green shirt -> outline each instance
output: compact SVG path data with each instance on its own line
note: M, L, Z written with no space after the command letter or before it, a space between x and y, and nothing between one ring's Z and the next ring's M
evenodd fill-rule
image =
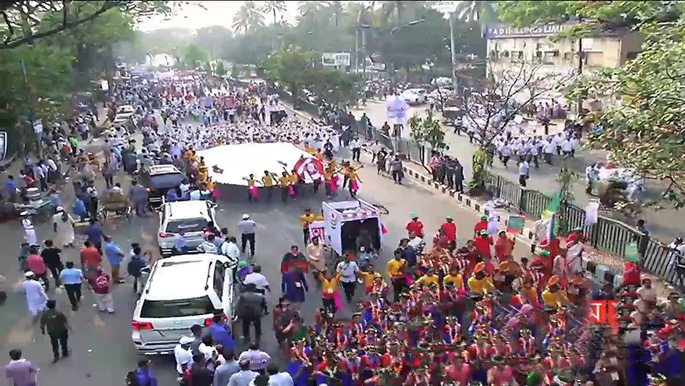
M51 335L55 334L60 334L67 331L68 327L67 317L62 313L55 310L49 309L44 311L41 317L40 322L41 330L44 331Z
M305 339L307 334L308 329L306 325L301 325L300 329L293 331L291 338L292 341L296 341L298 340Z

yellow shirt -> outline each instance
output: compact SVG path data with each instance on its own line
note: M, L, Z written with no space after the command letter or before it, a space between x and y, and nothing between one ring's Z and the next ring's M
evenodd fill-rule
M289 176L292 184L298 184L299 180L299 176L296 174L292 174Z
M325 219L323 215L316 215L314 222L315 221L324 221L324 219Z
M444 277L443 281L443 285L447 284L449 282L453 282L455 286L455 288L459 289L464 288L464 284L463 279L461 274L457 274L456 276L448 275Z
M425 275L420 277L417 281L418 284L424 285L428 285L432 283L438 284L439 282L439 276L435 275Z
M286 187L288 186L290 181L290 177L288 176L284 176L286 177L279 177L279 179L278 179L281 186L282 187Z
M403 276L403 269L407 264L406 260L403 259L397 260L393 257L387 264L386 268L388 276L393 277L398 277Z
M208 177L208 172L206 171L200 171L198 175L199 180L202 181L206 181Z
M249 178L247 179L248 187L250 187L250 188L255 186L256 180L252 178L252 179Z
M532 303L538 303L539 301L538 295L536 290L534 287L528 288L523 287L519 290L523 298Z
M357 171L351 170L346 173L349 179L352 180L357 180L358 178L358 176L356 172Z
M548 290L544 290L541 297L544 305L554 307L558 307L563 305L567 303L567 298L565 290L560 290L556 292L552 292Z
M485 293L493 291L495 288L491 278L486 276L486 277L482 279L478 279L474 276L469 278L468 282L469 290L472 292L484 295Z
M326 169L324 172L324 179L329 180L331 180L333 177L333 173L334 175L335 171L334 169Z
M263 185L266 187L270 187L274 185L274 180L272 176L270 175L266 175L262 177L262 179Z
M315 149L310 145L306 143L304 148L306 152L313 155L315 153Z
M374 284L374 280L376 276L376 273L370 272L359 271L359 275L361 278L365 287L370 287Z
M317 159L322 160L323 158L323 153L320 151L316 151L314 154L314 155Z
M206 182L206 186L207 190L212 191L214 190L215 186L214 182L210 180Z
M308 213L310 214L307 214L300 216L300 221L302 224L303 228L308 228L311 222L315 221L316 217L313 213Z
M319 277L321 281L322 285L322 291L324 295L329 294L333 294L336 290L339 284L340 279L342 275L340 272L336 274L336 276L329 280L326 279L323 274L319 272Z

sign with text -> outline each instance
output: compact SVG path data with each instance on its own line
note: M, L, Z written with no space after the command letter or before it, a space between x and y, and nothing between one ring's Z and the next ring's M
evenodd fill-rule
M314 221L309 224L309 239L310 243L313 237L318 237L319 241L323 243L327 242L326 241L325 236L325 222L323 221Z
M617 309L616 309L618 301L616 300L594 300L590 302L590 309L589 318L590 322L594 324L607 325L617 325Z
M543 37L556 35L569 27L569 24L549 24L545 25L519 28L511 26L488 26L486 32L486 39L492 39L514 37Z
M351 62L351 54L346 52L342 52L338 53L322 53L322 64L325 66L350 66Z

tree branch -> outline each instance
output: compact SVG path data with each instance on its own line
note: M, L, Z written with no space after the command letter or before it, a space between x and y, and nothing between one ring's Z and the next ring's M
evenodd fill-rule
M10 42L6 42L0 46L0 50L16 48L24 44L32 43L33 41L54 35L66 30L74 28L82 24L93 20L109 10L121 5L119 1L105 1L100 9L87 16L70 22L68 21L64 22L61 26L53 28L49 30L34 34L32 33L19 39L11 41L11 33L8 37L10 38Z

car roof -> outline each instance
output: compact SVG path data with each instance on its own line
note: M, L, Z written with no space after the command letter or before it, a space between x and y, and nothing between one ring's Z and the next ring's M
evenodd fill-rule
M208 284L213 276L213 267L217 259L217 255L205 254L195 254L193 255L181 255L159 260L155 264L149 280L149 284L146 290L145 297L146 300L169 300L195 298L206 295L208 290ZM178 284L183 282L183 286Z
M148 174L151 176L167 174L172 174L181 173L176 167L172 165L165 164L163 165L154 165L149 168Z
M167 213L167 218L174 220L191 219L202 218L209 219L209 217L207 201L197 200L190 200L188 201L177 201L165 203L165 210Z

